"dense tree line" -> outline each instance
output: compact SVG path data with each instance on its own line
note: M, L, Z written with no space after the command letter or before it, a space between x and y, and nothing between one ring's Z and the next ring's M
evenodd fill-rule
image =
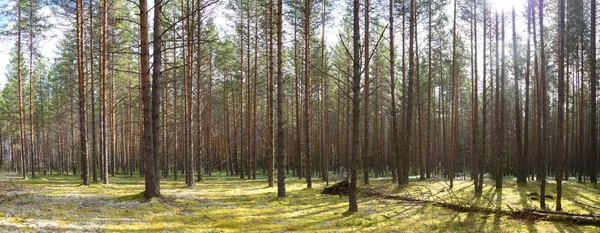
M160 196L160 179L178 179L183 176L188 187L217 171L248 180L264 174L270 187L277 181L279 197L285 197L285 178L304 178L311 189L313 176L330 182L329 173L350 170L350 211L356 211L356 187L359 174L366 185L371 177L391 176L394 183L408 185L414 177L422 181L435 176L449 179L451 188L456 177L470 177L474 182L474 193L481 194L487 173L499 191L506 177L515 177L517 183L540 182L540 208L546 208L544 196L548 176L557 183L557 210L561 210L561 185L563 180L598 183L597 65L596 54L596 0L554 1L531 0L507 9L485 0L336 1L330 0L237 0L125 1L119 0L61 1L12 0L2 9L2 38L14 44L0 100L0 165L6 170L33 177L42 174L81 175L84 185L95 182L109 183L110 176L145 176L147 198ZM40 55L37 45L52 23L61 23L66 28L55 59L49 60ZM49 8L63 22L45 22L42 8ZM339 33L336 41L326 41L326 34L335 28ZM217 15L224 15L229 24L217 28Z

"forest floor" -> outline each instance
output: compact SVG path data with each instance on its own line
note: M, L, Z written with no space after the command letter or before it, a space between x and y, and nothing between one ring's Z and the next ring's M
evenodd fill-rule
M372 191L394 195L411 195L417 198L467 204L492 208L514 209L533 208L540 206L533 193L540 191L536 182L517 186L513 179L506 178L501 192L495 192L492 181L486 180L483 197L474 197L472 181L455 180L453 192L447 190L447 181L440 179L421 181L411 180L411 185L406 189L400 189L388 179L371 179L371 185L359 185L359 212L348 214L348 197L344 197L320 194L326 183L315 178L312 189L306 189L305 181L290 177L286 180L288 198L276 198L276 187L268 187L264 176L256 180L242 180L233 176L214 175L196 183L193 188L187 188L183 180L161 179L161 191L165 198L158 200L143 201L144 180L140 177L128 178L122 176L110 177L110 185L98 184L83 186L78 176L68 176L46 175L39 178L23 180L14 175L0 174L0 232L44 231L49 232L130 232L134 231L171 232L285 232L293 231L310 232L600 232L600 226L583 226L563 221L527 220L490 212L461 212L434 205L389 199L368 195ZM594 209L574 202L574 201L600 207L600 186L569 181L564 184L564 195L563 206L565 211L589 214ZM555 197L555 183L549 182L548 194ZM554 208L555 198L548 198L549 207Z

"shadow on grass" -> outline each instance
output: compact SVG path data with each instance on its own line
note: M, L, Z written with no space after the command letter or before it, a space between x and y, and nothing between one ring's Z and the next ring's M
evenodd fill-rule
M144 193L145 192L139 192L141 193L126 195L115 198L115 200L120 201L132 201L137 200L141 201L145 200Z

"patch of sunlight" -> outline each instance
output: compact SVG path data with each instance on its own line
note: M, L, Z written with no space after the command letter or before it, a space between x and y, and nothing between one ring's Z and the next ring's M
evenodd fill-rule
M325 187L325 182L314 180L312 189L307 189L304 180L293 178L286 179L287 198L277 198L277 187L268 187L264 176L255 181L220 175L204 177L204 181L195 183L195 187L187 187L183 180L161 179L161 189L164 199L143 200L144 179L140 177L110 177L110 185L94 184L83 186L78 176L45 175L40 178L24 180L16 179L0 180L0 231L59 231L80 232L97 231L120 232L142 231L155 232L284 232L290 231L347 232L499 232L539 231L544 232L573 231L597 231L599 228L541 221L532 224L493 214L461 212L426 204L410 203L358 194L359 213L348 214L348 197L321 195L320 191ZM459 179L455 180L453 189L449 190L449 183L442 179L432 179L425 181L411 181L409 186L401 188L391 182L389 178L371 179L370 186L359 184L360 190L375 189L394 195L411 195L415 198L506 209L510 207L517 209L538 207L539 203L531 198L529 194L540 191L536 182L516 186L514 179L506 178L502 192L496 192L493 181L486 180L482 197L474 197L472 181ZM563 205L566 211L589 213L587 209L571 201L576 200L596 206L600 205L598 186L569 181L564 183ZM555 196L555 183L549 182L547 194ZM547 200L550 206L555 205L555 200Z

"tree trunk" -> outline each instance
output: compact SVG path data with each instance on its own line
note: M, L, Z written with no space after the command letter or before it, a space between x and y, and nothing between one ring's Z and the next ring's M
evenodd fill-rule
M90 28L89 33L90 33L89 48L89 55L90 65L89 69L90 77L90 83L91 91L90 89L91 105L91 123L92 127L91 131L92 141L91 155L92 163L91 162L92 170L92 178L94 183L98 183L97 170L98 166L97 151L97 145L96 130L97 126L96 121L96 99L95 94L94 57L94 29L93 18L94 20L93 11L93 0L90 0L89 7Z
M29 142L30 142L29 147L29 152L31 155L31 162L30 160L31 168L32 178L35 178L35 160L36 162L35 154L36 154L34 138L34 129L33 131L34 124L33 111L34 113L33 98L34 94L33 89L34 82L33 69L34 71L33 64L33 52L34 54L33 45L33 16L32 14L34 10L33 8L33 4L32 0L29 0L29 34L29 86L29 130L30 135Z
M432 61L433 63L432 56L432 17L433 11L432 13L431 3L428 6L428 62L427 60L428 68L428 85L427 92L428 90L427 99L427 109L426 132L427 138L425 154L426 158L425 159L426 163L425 167L426 171L426 178L429 178L431 173L430 166L431 168L431 150L433 138L431 134L431 115L432 109L431 111L432 95Z
M22 23L17 23L17 70L18 99L19 123L19 152L21 163L21 172L23 179L27 179L27 168L25 152L24 148L26 144L24 134L23 111L23 107L22 78L21 59L22 61L21 42L21 24ZM81 13L79 7L77 13L78 14L77 21L78 19L77 25L79 30L83 30L83 22L81 17L81 22L79 17ZM21 4L17 4L17 21L21 22ZM83 34L78 31L78 42L83 41ZM79 48L78 46L78 57L81 56L81 61L77 61L83 63L83 54L80 54L79 49L83 50L83 47ZM78 70L79 77L84 76L83 70ZM81 7L82 3L77 0L77 6ZM84 85L81 84L83 82L80 78L80 88ZM83 96L80 92L80 101ZM84 184L86 184L84 177ZM81 108L80 111L81 114Z
M269 49L268 58L268 72L266 88L267 88L268 113L267 114L267 146L266 150L267 156L267 160L268 184L270 188L274 186L274 157L273 145L274 147L273 138L274 134L273 129L273 122L274 118L273 109L273 96L274 92L273 85L273 70L274 66L273 61L273 6L273 0L269 0L269 21L268 28L269 34L268 38L269 46L268 51ZM278 165L278 181L279 179L279 163ZM280 38L278 37L277 47L279 43ZM279 62L278 64L278 68L277 72L279 72ZM279 35L279 31L277 31L277 37ZM278 18L279 16L279 8L278 10ZM276 25L279 27L279 24ZM277 4L279 5L279 1ZM277 48L279 51L279 47Z
M297 159L296 164L298 172L298 178L302 178L303 171L302 167L303 161L302 162L301 143L301 139L300 116L300 91L299 87L300 85L299 74L298 76L299 71L297 63L298 63L297 38L297 19L295 16L294 27L294 40L293 38L294 44L294 64L295 86L295 105L296 121L296 125L295 150Z
M590 62L590 110L589 114L590 122L589 152L588 155L590 156L589 163L589 174L591 183L597 183L597 146L598 142L597 117L597 103L596 98L597 82L596 71L597 73L596 48L596 0L591 0L591 27Z
M540 208L545 210L546 206L545 202L546 174L546 162L549 152L548 154L547 146L549 146L549 110L547 105L549 104L548 96L547 92L548 88L546 77L546 64L545 49L543 15L543 0L539 0L539 12L540 38L540 79L541 89L542 101L541 106L542 110L541 129L542 127L541 136L541 140L542 144L540 150L542 150L540 154L541 156L540 162L541 164L540 176L541 180L540 189Z
M370 19L369 18L370 4L369 0L365 0L365 14L365 18L364 47L364 110L364 125L363 131L364 129L362 140L363 138L363 150L362 154L363 180L365 184L369 184L369 161L371 152L370 143L370 138L369 119L370 115L369 106L369 99L370 93L369 89L370 83L370 70L369 63L370 59L369 40L369 23Z
M184 56L185 54L184 69L184 112L184 147L183 149L185 158L185 169L186 183L188 187L192 187L194 184L194 158L192 150L193 146L192 137L192 92L193 60L193 44L192 39L194 34L193 31L193 19L192 15L194 3L190 4L189 0L185 1L187 15L185 29L187 33L184 47L185 49Z
M108 15L107 13L108 9L108 5L107 0L103 0L102 15L101 52L101 68L100 66L101 74L101 133L102 151L101 159L102 161L101 178L104 184L108 184L108 167L109 162L108 157L108 150L107 146L109 145L107 141L107 124L106 87L106 81L107 59L108 52L107 51L107 44L108 22Z
M390 169L392 170L393 182L395 182L396 178L396 173L394 168L400 164L397 162L400 151L399 144L397 139L398 133L396 108L395 77L395 58L394 35L394 0L390 0L389 5L389 23L390 27L389 31L390 51L390 80L391 112L391 127L390 144L392 145L392 149L391 156L392 160Z
M328 133L328 125L327 102L327 89L325 59L325 39L326 5L326 1L323 1L322 10L322 19L321 54L321 69L322 73L321 78L321 110L322 108L321 117L321 121L320 125L321 129L321 151L323 160L321 164L322 170L322 180L326 182L327 187L329 183L329 175L328 177L329 169L329 158Z
M285 175L284 170L285 155L284 152L285 147L284 140L284 127L283 104L284 102L282 81L283 77L283 40L282 36L283 20L283 5L282 0L277 0L277 8L278 6L277 15L277 130L276 145L277 167L277 174L278 197L286 197Z
M353 65L352 88L352 137L350 165L350 184L349 207L349 211L354 212L358 211L356 192L357 173L356 168L356 163L360 140L359 136L360 98L360 43L359 38L360 34L359 27L359 0L354 0L353 3Z
M161 99L162 51L161 25L162 21L162 0L154 0L154 10L153 49L153 57L152 88L151 93L146 93L145 97L151 95L151 101L144 100L144 104L151 104L151 117L151 126L145 126L145 131L149 127L151 127L152 145L152 154L148 153L145 153L145 190L144 194L147 199L160 196L160 187L158 167L158 161L161 143L160 136L160 107ZM149 114L145 112L145 119ZM145 88L143 84L141 88ZM144 91L150 92L148 89ZM149 72L148 68L145 69ZM144 122L146 125L146 120Z
M530 96L529 92L530 78L531 70L530 72L531 58L530 60L531 52L530 37L531 25L530 21L531 9L531 3L528 1L526 18L527 16L527 49L526 62L525 85L525 105L524 109L525 113L524 124L524 144L522 157L522 161L520 165L525 179L523 180L526 184L528 175L530 174L528 162L529 161L530 149L529 145L530 143L529 127L530 117L529 105L530 99L529 101Z
M559 39L558 70L558 92L557 137L557 143L555 167L556 191L557 195L556 200L556 211L562 211L562 205L561 201L562 193L562 178L563 162L565 155L564 115L565 97L565 83L564 79L565 73L565 60L564 62L565 52L564 48L565 46L564 36L565 22L565 4L564 0L560 0L559 3ZM516 51L516 47L512 50Z
M77 26L77 37L78 57L77 61L78 65L78 80L79 114L80 138L80 147L81 171L83 183L85 185L89 185L89 173L88 162L86 134L86 119L85 82L84 65L85 67L83 43L84 43L83 0L76 0ZM24 178L25 176L25 170L23 170ZM22 128L22 120L21 123L21 132Z
M310 68L311 61L310 57L311 57L310 41L311 39L310 35L311 27L310 21L311 13L311 0L305 0L304 15L304 41L305 45L304 58L305 59L304 64L305 88L304 105L304 128L305 138L304 153L306 157L306 176L307 188L312 188L312 179L311 181L312 173L310 147L310 125L311 117L310 113L311 89L311 66Z
M449 174L450 183L449 188L452 189L453 188L454 174L454 158L455 160L458 144L458 134L457 129L458 119L458 110L457 112L458 104L458 87L459 83L457 79L458 79L458 70L456 56L456 46L457 44L456 39L457 35L456 31L457 7L457 0L454 0L453 32L453 36L452 63L452 76L451 80L452 92L452 96L451 131L451 145L449 163ZM412 51L411 54L412 57Z

